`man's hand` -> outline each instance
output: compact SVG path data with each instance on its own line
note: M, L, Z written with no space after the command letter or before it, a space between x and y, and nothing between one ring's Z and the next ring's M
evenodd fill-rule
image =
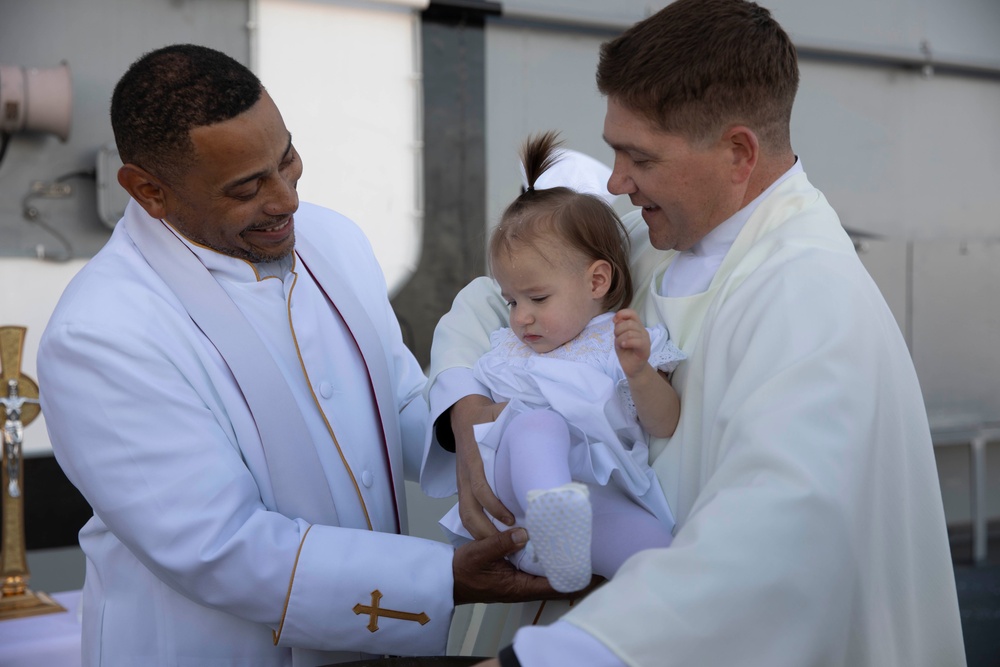
M474 436L473 425L495 421L497 416L506 404L495 404L485 396L471 395L459 400L450 410L450 420L454 436L457 461L457 479L459 511L463 525L475 539L481 539L497 534L497 529L485 512L489 513L507 525L513 525L514 517L494 494L486 479L481 456Z
M595 577L587 589L569 594L558 592L551 588L547 579L522 572L505 560L505 556L515 552L523 547L527 539L527 532L521 527L500 533L496 532L490 537L465 544L456 550L453 561L454 589L454 605L482 602L500 602L507 603L551 599L569 599L582 597L603 579Z

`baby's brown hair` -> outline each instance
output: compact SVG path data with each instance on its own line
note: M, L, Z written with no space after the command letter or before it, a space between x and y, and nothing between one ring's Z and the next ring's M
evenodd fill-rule
M515 245L524 244L532 246L541 238L551 235L563 241L569 249L574 249L593 260L606 260L612 267L611 284L602 304L609 311L628 306L632 300L633 288L628 266L629 242L627 232L613 209L602 199L564 187L559 187L536 190L534 185L538 178L558 161L556 150L561 144L557 132L550 131L527 138L521 150L521 157L528 183L526 190L506 208L490 238L489 255L491 266L500 255L511 253Z

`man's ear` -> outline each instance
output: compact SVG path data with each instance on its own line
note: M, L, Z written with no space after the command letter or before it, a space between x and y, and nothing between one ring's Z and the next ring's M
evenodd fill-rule
M723 136L723 140L730 154L732 168L731 177L734 184L746 183L750 178L760 156L760 146L755 133L746 126L737 125L729 128Z
M122 166L119 170L117 175L119 183L144 210L152 217L156 219L164 219L167 212L165 185L157 178L139 166L130 163Z
M611 287L612 271L612 267L608 261L602 259L600 260L595 260L588 269L591 283L592 297L594 300L603 299Z

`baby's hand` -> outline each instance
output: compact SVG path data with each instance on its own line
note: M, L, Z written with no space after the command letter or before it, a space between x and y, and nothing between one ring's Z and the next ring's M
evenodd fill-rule
M627 377L633 377L645 368L648 364L651 343L649 333L641 322L636 312L631 309L624 309L616 313L614 318L615 328L615 347L621 366Z

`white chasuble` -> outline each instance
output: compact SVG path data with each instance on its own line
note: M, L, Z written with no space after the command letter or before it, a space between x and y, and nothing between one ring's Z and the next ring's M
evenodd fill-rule
M633 240L632 270L638 293L633 304L648 326L662 322L687 357L671 378L681 397L680 421L672 439L651 442L651 462L678 523L670 548L640 552L625 563L613 579L573 607L564 618L602 642L627 665L700 665L882 667L958 667L964 664L964 648L938 478L921 394L910 356L894 318L824 196L800 172L779 185L748 219L705 293L679 298L660 297L655 289L674 253L652 250L639 213L625 219ZM430 379L450 368L470 367L487 348L475 344L504 321L493 282L480 279L463 292L436 330Z
M955 666L965 663L957 600L938 481L922 397L909 354L894 319L825 198L801 174L791 177L763 202L744 227L705 293L674 299L644 290L635 304L646 321L662 321L689 358L672 380L681 396L681 418L673 438L651 444L651 459L679 523L671 548L639 553L623 566L614 580L570 611L565 618L598 638L630 665L720 665Z

